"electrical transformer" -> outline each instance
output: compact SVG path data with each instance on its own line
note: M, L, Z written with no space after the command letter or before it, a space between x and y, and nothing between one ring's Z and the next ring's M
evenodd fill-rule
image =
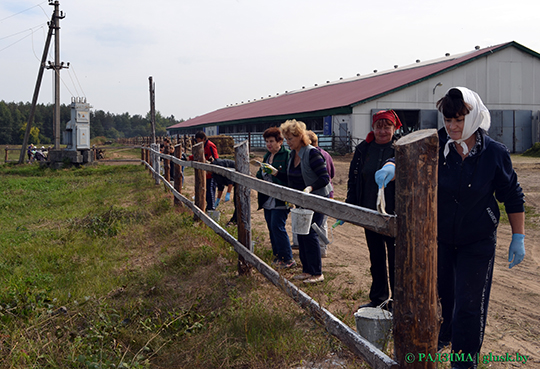
M66 150L90 150L90 110L91 106L87 103L86 98L76 97L72 97L71 102L71 120L66 125L66 129L63 133L64 143L67 145Z

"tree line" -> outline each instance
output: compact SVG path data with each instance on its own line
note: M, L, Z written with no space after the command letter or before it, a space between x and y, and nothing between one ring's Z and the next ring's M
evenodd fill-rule
M140 115L132 115L128 113L116 114L99 110L90 110L90 131L91 137L103 136L109 139L126 138L151 135L151 127L150 112L144 117ZM0 144L9 144L13 145L22 144L31 107L31 102L6 102L0 99ZM31 131L29 143L44 145L54 143L53 123L54 104L37 104ZM176 120L174 116L163 117L160 112L156 112L156 135L162 136L166 135L166 127L170 126L183 121L183 119ZM65 130L66 124L71 118L71 106L62 104L60 108L60 115L61 133Z

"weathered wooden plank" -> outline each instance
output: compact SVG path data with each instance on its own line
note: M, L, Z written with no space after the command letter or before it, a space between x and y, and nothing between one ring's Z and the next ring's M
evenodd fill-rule
M395 146L396 160L396 205L398 236L396 239L394 309L394 341L396 360L403 368L422 369L437 368L437 363L433 361L416 361L412 363L407 362L407 355L421 353L436 354L441 317L438 307L437 278L437 177L438 155L438 137L435 129L415 132L397 141Z
M193 163L193 167L203 168L226 177L237 183L245 185L256 191L264 193L268 195L294 204L301 207L311 209L317 212L326 214L335 218L361 226L382 234L389 235L395 237L396 233L395 215L383 215L374 210L364 208L354 205L310 194L283 186L260 180L260 179L236 172L228 168L213 166L209 164Z
M183 161L168 155L158 154L163 158L168 157L173 162L177 164L211 172L216 173L232 180L233 182L241 184L254 190L293 204L301 207L310 209L359 226L369 229L378 233L395 237L397 233L396 229L396 216L392 215L383 215L374 210L306 193L283 186L264 181L246 174L239 173L235 170L206 163L196 162L189 162Z

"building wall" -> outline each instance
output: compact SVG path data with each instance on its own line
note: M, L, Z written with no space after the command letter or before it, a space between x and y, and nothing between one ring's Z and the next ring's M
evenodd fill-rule
M407 109L432 110L436 108L435 104L446 92L450 88L456 86L465 86L477 92L490 110L529 110L536 114L540 109L540 59L511 47L479 59L458 68L428 79L412 86L355 107L351 116L351 125L349 129L353 138L365 138L371 128L371 110L394 109ZM439 127L442 121L439 116ZM333 131L337 134L335 126ZM436 85L442 82L442 86Z

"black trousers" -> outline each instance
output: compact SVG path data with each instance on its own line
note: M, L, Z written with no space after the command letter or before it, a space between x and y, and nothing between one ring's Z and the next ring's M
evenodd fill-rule
M493 237L470 244L457 246L439 242L438 251L438 289L441 302L443 321L439 336L439 342L452 342L452 351L458 353L464 353L465 357L470 357L474 360L467 362L452 362L453 368L476 368L476 363L483 341L489 300L493 274L493 268L495 255L496 237L494 234Z
M381 304L389 298L393 294L394 288L395 246L395 238L379 234L375 232L365 229L365 234L370 256L371 267L372 283L369 296L372 303ZM387 254L388 256L388 269L387 266ZM390 290L389 284L390 281Z
M215 210L214 203L215 205L216 187L216 183L214 179L210 178L211 179L206 179L206 211L211 210Z
M310 231L309 234L305 235L298 234L299 250L299 256L302 264L302 268L303 273L307 273L313 275L322 275L322 266L320 245L317 233L310 227ZM324 214L314 212L312 220L312 223L316 223L320 227L322 227L322 222L324 218Z

